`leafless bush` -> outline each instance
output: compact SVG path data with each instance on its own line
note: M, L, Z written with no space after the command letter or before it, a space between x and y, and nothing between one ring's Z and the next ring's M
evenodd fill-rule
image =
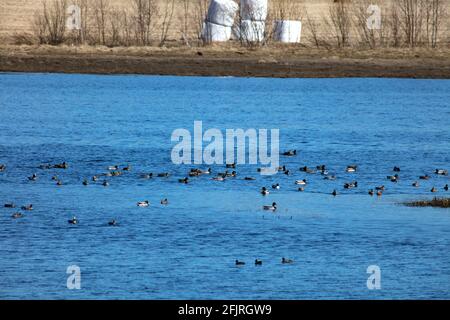
M393 2L392 2L390 10L390 13L388 21L388 25L390 32L390 45L394 47L399 47L401 43L401 30L399 12L397 3Z
M163 6L163 8L161 18L159 46L163 46L167 40L168 35L173 19L174 12L175 6L175 0L166 0Z
M364 46L367 46L373 49L379 46L384 46L386 43L387 33L389 28L386 26L388 25L387 21L380 20L378 26L373 26L369 27L368 22L370 18L368 10L371 6L377 6L381 10L380 15L380 19L387 16L386 11L380 3L376 3L376 1L370 0L357 0L352 3L352 7L354 23L354 27L360 44ZM373 14L377 14L375 11ZM384 20L388 20L385 17Z
M315 19L309 15L308 10L307 12L306 6L304 9L306 25L306 29L308 30L309 34L309 40L312 44L318 48L323 45L325 44L325 43L324 39L320 36L319 29L319 25Z
M437 46L442 25L442 21L446 14L446 7L443 0L423 0L422 8L425 12L425 32L426 40L427 44L433 48Z
M347 1L342 0L340 1L335 1L334 3L330 3L328 13L328 17L324 15L323 20L324 24L328 32L332 35L332 39L334 39L336 46L340 48L345 47L350 45L350 32L352 25L352 21L350 5Z
M194 0L193 10L194 30L197 36L197 39L201 41L202 44L205 44L205 39L201 36L202 34L203 28L205 21L209 5L209 0Z
M146 46L151 45L152 41L153 30L158 16L158 8L156 0L132 0L132 4L131 23L134 24L135 30L135 37L137 45Z
M272 12L273 16L275 20L300 20L303 18L304 14L303 15L304 7L302 1L296 0L279 0L274 2Z
M94 24L96 29L96 36L95 43L103 45L107 45L107 30L109 22L110 16L109 17L110 4L108 0L94 0L93 5Z
M45 44L58 45L63 43L65 39L66 20L65 15L66 17L67 1L65 0L53 0L49 5L46 0L42 2L42 10L35 13L33 30L39 44Z

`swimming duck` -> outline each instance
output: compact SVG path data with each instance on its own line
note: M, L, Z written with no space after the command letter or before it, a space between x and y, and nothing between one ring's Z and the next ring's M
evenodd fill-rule
M272 184L272 189L276 189L279 190L280 188L280 184L278 183L273 185Z
M287 170L285 165L281 166L280 166L277 168L278 172L283 172Z
M235 260L235 265L245 265L245 262L239 261L240 260Z
M305 188L303 187L299 187L298 190L300 192L304 192L305 190Z
M160 202L162 206L163 205L168 205L169 203L167 198L164 199L160 201L162 202Z
M427 175L423 175L418 177L420 178L418 179L423 180L429 180L430 177Z
M338 194L336 190L332 190L334 191L331 193L333 196L337 196Z
M257 259L255 259L255 265L262 265L262 261Z
M381 186L377 186L375 189L375 190L380 191L384 191L385 190L385 186L383 185Z
M209 168L206 170L198 170L198 171L200 175L211 174L212 170L213 169Z
M195 170L193 172L192 170L188 173L189 177L195 177L199 176L199 172Z
M448 171L444 169L436 169L435 172L436 174L441 175L446 175L444 176L448 175Z
M164 173L160 173L156 176L161 177L169 177L170 175L170 173L166 173L168 172Z
M188 184L189 183L189 179L187 176L186 178L180 179L178 181L179 183Z
M153 177L153 173L149 173L141 175L142 178L145 179L151 179Z
M351 173L353 173L357 171L357 165L348 165L346 169L346 172Z
M109 174L112 174L110 175L114 177L122 175L122 172L120 171L113 171Z
M448 184L446 184L443 189L446 191L450 190L449 189L449 188Z
M371 188L368 192L369 195L372 196L374 195L374 190L372 189Z
M110 171L118 170L119 168L119 166L115 165L111 166L107 166L109 167L107 169Z
M33 206L34 205L30 204L27 206L22 206L21 209L25 211L29 211L33 210Z
M378 190L377 193L378 198L379 197L382 196L382 190Z
M108 181L105 180L102 184L105 188L106 187L110 185Z
M97 176L93 176L92 179L93 183L94 182L98 181L98 177Z
M117 226L118 224L116 220L114 219L108 222L109 227L110 226Z
M213 178L212 179L212 180L217 181L225 181L225 177L221 175L220 175L218 176L217 176Z
M233 164L226 164L226 168L228 168L235 169L236 167L236 163L231 163Z
M261 192L262 195L265 196L269 194L269 191L265 188L267 187L262 187Z
M286 175L290 175L290 170L285 170L283 173Z
M399 167L395 166L394 165L393 171L396 172L400 172L401 171Z
M389 175L388 174L387 179L392 181L393 182L397 182L398 178L399 178L398 174L394 174L396 175Z
M28 180L32 181L36 181L38 177L37 174L34 173L32 176L28 177Z
M227 171L225 174L226 177L236 177L237 174L236 171L233 171L230 173Z
M126 166L121 170L126 171L130 171L131 169L131 165L128 165Z
M137 206L140 207L148 207L150 204L148 200L144 201L142 201L137 203Z
M51 180L56 181L58 180L58 178L55 174L54 176L52 176Z
M412 186L415 187L419 187L419 182L416 181L412 183Z
M3 205L5 206L3 207L8 208L15 208L15 204L13 203L7 203Z
M297 155L297 150L289 150L287 151L282 153L283 156L293 156Z
M54 165L53 167L57 169L66 169L68 168L68 164L66 162L62 162L64 163Z
M58 186L62 186L63 184L61 180L57 180L56 186L57 185Z
M292 264L294 261L290 259L284 258L283 256L281 263L284 264Z
M245 177L244 180L249 181L255 181L256 179L252 177Z
M313 174L316 173L316 170L308 167L306 166L303 167L302 168L301 166L300 171L305 172L309 174Z
M433 193L439 192L438 191L434 186L431 190L432 194Z
M296 180L295 183L297 185L305 185L307 184L307 180L305 179L301 180Z
M22 218L24 215L22 214L23 213L17 212L13 214L12 217L14 219Z
M89 183L87 179L84 179L82 183L85 187L86 186L90 184Z
M263 206L263 209L267 211L276 211L277 209L277 205L274 201L272 205L267 205Z
M316 169L323 172L324 171L326 171L326 166L324 165L320 165L316 166Z
M79 222L75 216L71 219L67 221L69 222L67 223L74 225L78 224L78 222Z
M2 164L0 164L0 172L4 172L2 171L6 170L6 165Z
M350 183L345 183L344 186L345 189L350 189L358 187L358 183L359 182L355 181Z
M332 175L326 175L324 178L324 180L330 180L331 181L336 180L336 176Z

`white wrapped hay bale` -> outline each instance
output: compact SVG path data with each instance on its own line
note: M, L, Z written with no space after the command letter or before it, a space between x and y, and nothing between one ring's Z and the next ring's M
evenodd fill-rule
M301 39L302 24L301 21L291 20L276 20L274 28L274 39L283 43L300 43Z
M267 17L268 13L268 0L241 0L240 10L241 18L242 20L265 21Z
M232 0L212 0L209 7L207 15L207 21L215 24L229 27L233 26L236 14L239 8L237 3Z
M240 31L240 38L245 41L250 42L261 42L264 40L265 32L265 22L263 21L241 20Z
M232 28L228 26L219 25L214 23L209 22L205 22L203 26L202 37L206 42L224 42L230 40L232 32Z

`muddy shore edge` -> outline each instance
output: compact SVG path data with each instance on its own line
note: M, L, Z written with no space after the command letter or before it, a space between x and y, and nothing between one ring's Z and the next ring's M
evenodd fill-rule
M450 79L450 60L447 53L435 57L425 54L405 55L397 57L388 56L384 59L383 54L352 57L348 52L341 56L326 52L296 52L282 51L271 53L263 52L253 52L233 50L205 50L201 48L189 50L151 50L147 51L111 50L100 50L96 49L82 50L67 48L36 48L9 47L0 49L0 72L70 73L87 74L133 74L156 75L192 76L272 77L277 78L325 78L348 77Z

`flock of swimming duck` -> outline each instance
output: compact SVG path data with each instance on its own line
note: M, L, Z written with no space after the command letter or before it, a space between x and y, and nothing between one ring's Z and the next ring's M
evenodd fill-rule
M107 167L107 173L92 176L91 179L83 179L82 184L87 187L91 182L95 183L102 179L101 184L106 187L110 185L106 177L117 177L132 169L129 165L121 167L116 165ZM299 168L299 171L308 174L313 174L320 173L324 180L336 181L336 176L330 173L325 165L319 165L314 168L304 166ZM186 177L178 179L179 183L186 184L190 183L192 178L213 174L211 168L204 170L196 168L189 171ZM236 167L236 163L226 165L227 170L212 177L213 181L223 181L237 176ZM57 164L48 164L40 165L39 168L44 170L49 169L68 169L68 163L64 162ZM368 190L368 195L381 197L386 188L385 185L380 185ZM396 166L392 169L395 174L387 176L387 180L393 183L397 183L400 178L399 174L401 169ZM169 172L155 174L149 173L142 174L140 178L147 179L152 179L153 177L166 178L170 176ZM295 185L299 186L298 191L303 192L308 184L308 179L294 180ZM429 174L418 176L418 180L412 183L412 187L418 188L420 185L419 180L428 180L432 178ZM274 212L278 209L276 201L262 207L264 211ZM358 187L358 181L346 182L343 186L344 189L353 189ZM291 171L285 165L278 167L278 172L288 176L291 175ZM347 166L345 170L348 173L355 173L359 170L357 165L352 164ZM439 168L434 171L434 175L448 176L448 170ZM149 207L151 203L147 200L136 202L137 207ZM297 150L290 150L281 154L287 157L293 157L297 155ZM262 187L260 192L264 197L270 194L270 187ZM52 178L58 187L64 184L56 174ZM20 207L22 211L29 211L33 210L33 205L29 204ZM32 182L38 180L39 176L35 173L26 178ZM15 219L21 218L25 215L21 212L15 212L11 217ZM75 216L67 222L72 225L78 225L79 221ZM16 208L15 203L5 203L4 208ZM108 226L117 226L118 222L115 219L108 222ZM161 199L160 204L164 206L169 204L168 199ZM271 186L271 189L278 190L282 187L277 183ZM6 171L6 165L0 163L0 172ZM335 197L338 196L338 192L335 188L330 194ZM248 181L257 180L254 177L244 177L243 179ZM435 193L439 191L435 186L429 191ZM442 187L445 192L449 190L448 184ZM261 172L262 168L256 171Z

